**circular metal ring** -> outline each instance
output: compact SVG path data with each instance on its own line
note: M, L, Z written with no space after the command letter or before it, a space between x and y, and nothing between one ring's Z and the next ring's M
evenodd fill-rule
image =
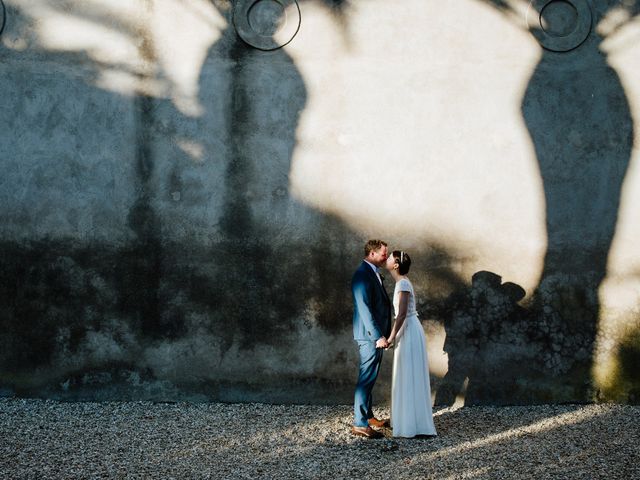
M242 40L254 48L266 51L278 49L289 43L295 36L299 30L301 22L301 14L297 0L238 0L235 5L233 17L234 28ZM267 24L271 27L272 33L266 33L258 30L255 25L252 25L252 18L254 17L262 2L268 3L272 5L277 5L281 8L279 25L273 18L267 19ZM291 6L296 6L288 11L286 10ZM278 40L274 37L277 36Z
M587 0L561 0L562 2L570 4L575 10L577 17L575 28L569 33L565 35L553 35L546 31L543 25L542 15L545 8L552 3L559 0L532 0L528 7L526 15L526 21L529 29L541 45L546 49L558 52L566 52L574 49L581 45L589 35L592 27L592 13L591 8Z
M0 0L1 17L0 20L0 35L1 35L4 29L6 22L6 11L5 6L2 0Z

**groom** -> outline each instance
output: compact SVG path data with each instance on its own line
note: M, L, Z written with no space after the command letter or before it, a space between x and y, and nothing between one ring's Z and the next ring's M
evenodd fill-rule
M389 298L377 269L385 265L388 255L387 244L380 240L369 240L366 244L364 250L365 258L353 276L352 281L352 292L354 305L353 326L354 339L358 344L360 359L359 375L354 398L354 424L351 434L368 438L379 438L383 437L382 433L372 428L385 426L388 422L374 418L372 410L372 390L378 375L384 348L388 347L387 337L391 328L391 308Z

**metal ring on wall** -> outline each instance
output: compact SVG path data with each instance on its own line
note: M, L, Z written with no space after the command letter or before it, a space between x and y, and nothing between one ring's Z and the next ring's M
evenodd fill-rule
M6 20L6 11L5 6L2 0L0 0L1 17L0 20L0 33L1 35L3 31L5 26Z
M278 49L289 43L299 31L301 20L300 10L297 0L237 0L235 4L233 19L234 28L243 41L255 48L266 51ZM265 9L268 5L275 6L280 10L276 18L266 18L267 31L260 31L260 25L256 25L260 8ZM295 8L286 10L295 4ZM279 41L273 37L277 34Z
M591 8L587 0L532 0L529 5L526 15L526 21L529 29L541 45L546 49L558 52L566 52L574 49L581 45L589 35L592 27L592 13ZM575 10L577 17L575 26L573 30L567 34L563 35L554 35L546 31L543 25L543 12L549 5L558 1L570 4Z

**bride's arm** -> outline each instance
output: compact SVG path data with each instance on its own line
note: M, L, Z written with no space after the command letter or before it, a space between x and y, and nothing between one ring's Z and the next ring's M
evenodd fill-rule
M393 325L391 333L388 339L387 338L388 343L392 343L395 339L403 324L405 320L408 307L409 296L409 292L401 291L399 294L399 306L398 311L394 325Z

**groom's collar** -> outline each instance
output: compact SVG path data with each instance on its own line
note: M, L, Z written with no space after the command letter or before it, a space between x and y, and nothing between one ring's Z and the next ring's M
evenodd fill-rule
M364 258L364 262L368 264L373 270L376 273L378 273L378 267L373 264L365 259Z

